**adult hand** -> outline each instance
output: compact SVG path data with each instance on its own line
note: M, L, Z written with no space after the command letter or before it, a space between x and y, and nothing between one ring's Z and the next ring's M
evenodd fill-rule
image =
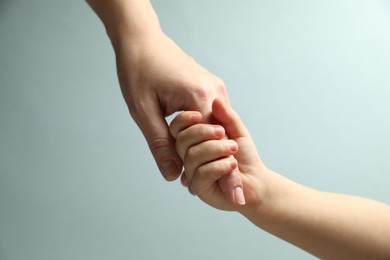
M160 170L167 180L175 180L181 173L182 163L174 148L174 141L169 132L165 117L177 111L184 110L193 110L201 112L206 121L210 121L211 102L218 97L228 102L225 86L221 80L199 65L162 32L158 19L149 0L86 0L101 19L104 24L113 45L116 54L118 75L122 91L132 116L144 135ZM226 177L221 181L227 195L236 186L240 179L235 177ZM183 174L182 183L186 186L186 178Z
M205 118L209 117L213 100L218 97L228 102L226 90L223 81L199 65L189 56L185 53L170 39L158 30L133 37L128 41L122 41L115 46L118 75L123 95L133 118L144 135L160 170L166 180L175 180L181 174L182 163L175 150L174 140L169 131L165 118L177 111L185 110L200 111Z

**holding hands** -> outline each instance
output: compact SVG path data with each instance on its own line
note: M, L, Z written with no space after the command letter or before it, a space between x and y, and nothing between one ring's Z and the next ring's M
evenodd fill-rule
M177 152L184 164L185 172L182 177L183 184L189 187L191 193L195 194L202 200L213 207L224 210L240 210L244 208L259 207L267 191L267 170L260 159L250 135L235 111L220 99L215 99L212 105L212 116L220 125L204 123L204 119L200 113L187 111L180 114L173 120L170 126L171 135L176 139L176 146ZM241 179L242 181L232 181L238 185L229 191L223 190L226 186L223 182L233 178ZM230 139L224 138L226 135Z
M331 259L390 259L390 207L385 204L360 197L324 192L298 184L268 169L261 160L249 133L234 110L228 104L228 98L224 84L220 79L198 64L168 37L163 33L156 15L149 0L87 0L104 24L115 51L118 76L123 95L132 116L142 132L164 178L171 181L179 177L184 163L185 173L181 175L182 182L194 194L209 205L222 210L238 211L256 225L266 231L301 248L317 257ZM168 127L165 118L175 112L183 110L187 111L179 114Z
M321 258L336 259L389 259L390 251L388 245L390 238L390 207L378 202L352 196L324 192L309 188L294 182L266 168L260 158L249 133L241 121L237 113L219 98L212 103L211 115L217 124L206 123L201 113L187 111L180 114L173 120L170 126L171 135L176 139L176 146L177 152L184 165L185 172L182 176L182 183L189 188L190 192L196 195L203 201L213 207L223 210L239 212L260 228L305 250ZM236 183L227 190L224 182Z

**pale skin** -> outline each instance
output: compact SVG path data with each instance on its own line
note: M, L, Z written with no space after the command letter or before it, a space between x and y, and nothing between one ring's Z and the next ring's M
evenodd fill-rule
M224 83L217 77L198 64L188 55L179 48L161 29L158 18L149 0L87 0L88 3L97 14L102 21L115 51L118 76L122 92L129 109L130 113L142 132L161 172L165 179L171 181L176 179L181 175L182 161L176 152L173 139L169 131L165 118L176 111L191 110L199 111L209 123L211 119L210 116L212 100L219 97L229 102ZM239 175L229 174L219 180L225 197L233 203L240 203L240 201L232 201L237 197L243 198L242 183ZM186 184L186 175L182 175L181 181Z
M322 259L390 259L390 206L383 203L359 197L319 191L296 183L268 169L261 160L249 133L234 110L219 99L213 102L212 113L219 124L212 124L204 123L203 116L198 112L187 111L180 114L171 122L170 131L176 139L176 146L179 156L183 160L188 185L193 193L206 203L218 209L238 212L262 229ZM241 176L246 205L229 202L222 194L218 180L232 171ZM229 135L229 140L223 139L224 134Z
M131 114L143 133L163 175L168 180L174 180L180 176L183 158L187 173L181 177L184 184L188 183L192 191L208 204L220 209L238 211L258 226L271 233L321 258L342 259L390 259L389 247L390 235L389 221L390 217L389 207L378 202L350 196L320 192L297 184L267 169L258 156L250 136L236 114L224 105L214 104L214 113L222 126L214 133L215 126L199 122L210 122L211 104L217 96L228 102L225 86L221 80L198 64L161 31L158 19L149 1L145 0L86 0L102 20L114 48L117 60L117 69L122 92ZM174 140L170 134L164 118L176 111L191 110L200 112L188 112L181 114L171 127L172 135L178 138L177 146L179 154L174 150ZM202 138L193 143L195 133L202 133ZM198 147L198 152L188 153L192 147ZM231 140L222 140L225 133ZM244 190L244 196L239 192L240 188ZM217 149L208 149L216 145ZM204 150L206 156L200 156Z

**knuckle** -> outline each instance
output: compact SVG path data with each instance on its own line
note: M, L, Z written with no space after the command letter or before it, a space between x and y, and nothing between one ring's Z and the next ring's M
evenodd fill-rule
M218 142L218 146L216 148L218 153L221 154L227 154L230 150L229 145L225 142Z
M134 101L128 101L127 103L129 111L131 116L136 122L143 119L144 117L146 109L146 107L145 103L136 101L137 100L132 100Z
M230 168L228 162L227 164L225 160L221 160L221 162L220 160L216 166L216 171L222 174L230 170Z
M187 88L191 90L191 96L195 101L203 100L207 99L212 92L213 88L213 83L209 80L199 80L195 82L194 82Z
M154 138L149 141L149 145L152 150L158 150L165 147L170 146L171 142L171 139L167 137L156 137L158 138Z
M216 77L216 82L215 87L218 89L216 90L223 91L227 88L226 87L224 81L220 78L218 77Z
M159 138L154 138L148 141L148 144L151 151L157 161L159 162L163 160L167 159L172 156L172 148L173 144L171 138L167 137L157 137Z
M183 141L184 139L185 141L185 137L183 132L179 132L176 136L175 138L176 140L176 148L180 147L179 146Z
M203 180L213 180L218 178L226 173L230 171L230 169L224 160L214 161L213 163L204 165L197 168L194 173L194 177L200 181Z
M193 93L196 100L198 100L201 104L205 102L208 98L210 94L210 89L204 84L202 84L198 86L200 87L195 88Z
M199 153L199 149L198 149L195 147L190 147L187 151L185 155L185 159L184 157L185 162L189 163L193 161L195 157L196 158L197 157Z
M194 175L197 179L201 180L205 179L209 176L210 172L210 170L208 165L204 165L200 167L199 167L195 170Z
M221 96L226 97L226 89L225 84L221 78L214 76L209 76L202 79L198 79L198 80L187 85L186 89L190 90L188 95L187 104L189 106L195 104L204 106L206 104L211 104L212 100L214 100L217 96ZM206 109L208 108L203 108Z
M198 132L201 137L209 137L210 135L210 129L209 125L199 125L199 129L198 129L199 131Z
M132 117L132 118L136 119L140 113L140 109L139 108L134 102L128 101L127 104L130 114Z
M203 180L204 182L204 177L199 173L199 169L197 169L194 174L192 178L191 183L192 188L196 194L199 194L202 186Z
M219 160L215 166L215 172L218 173L219 176L221 176L231 171L231 169L229 163L228 164L226 160L220 160L220 162Z

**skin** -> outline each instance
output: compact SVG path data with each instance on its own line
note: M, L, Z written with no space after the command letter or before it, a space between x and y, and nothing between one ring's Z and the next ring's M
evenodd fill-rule
M172 121L170 128L172 134L176 139L176 147L179 155L183 161L188 182L193 193L206 203L218 209L239 212L256 225L266 231L287 241L320 258L327 259L390 259L390 206L376 201L359 197L319 191L296 183L270 170L264 165L248 132L237 114L227 105L220 98L213 102L212 113L219 125L202 123L201 113L188 111L180 114ZM232 204L222 195L218 180L233 170L241 176L246 205ZM223 139L222 134L227 134L230 140Z
M149 0L86 0L102 21L113 46L116 56L117 69L119 81L123 95L132 117L139 127L145 138L160 170L165 179L171 181L176 179L180 176L182 168L182 162L175 149L174 140L169 131L165 118L176 111L189 110L200 111L203 122L212 122L210 115L212 101L218 97L229 103L224 82L201 66L193 59L179 48L161 29L157 16ZM240 176L232 173L220 179L224 196L233 203L243 203L233 201L239 191L236 187L242 187ZM186 184L186 175L182 175L182 182ZM243 196L242 191L239 197Z

